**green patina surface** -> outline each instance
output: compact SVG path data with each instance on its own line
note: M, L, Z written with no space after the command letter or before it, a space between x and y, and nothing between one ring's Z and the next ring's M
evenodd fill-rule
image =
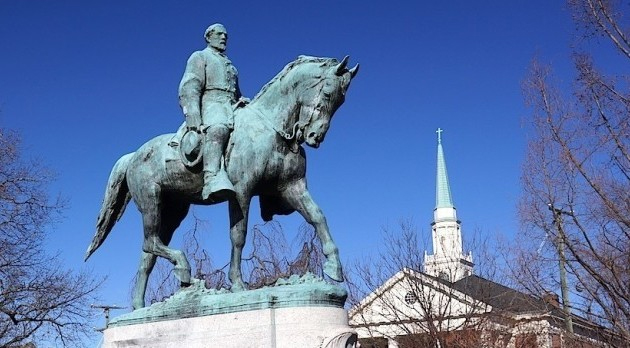
M233 293L225 289L206 289L202 281L196 281L189 287L182 289L166 300L115 318L110 322L109 327L114 327L169 320L204 316L262 309L310 306L322 306L342 308L347 297L347 292L343 287L327 283L322 279L309 273L301 277L294 275L287 279L280 279L274 285L255 290L235 292Z
M437 132L438 136L438 151L437 158L436 199L436 208L453 208L454 206L451 194L445 160L442 144L441 135L443 131L442 129L438 128Z
M206 193L207 158L200 162L187 156L180 135L164 134L151 139L134 152L123 156L117 161L110 175L97 221L97 229L86 254L86 259L103 243L132 199L142 216L144 240L132 300L133 307L137 309L145 306L144 297L148 280L158 256L172 263L174 276L183 284L191 284L191 266L184 253L168 245L177 229L188 214L191 205L203 205L228 204L230 227L231 253L228 276L234 290L247 290L246 285L242 278L242 253L245 244L253 196L257 196L262 220L269 221L276 215L287 215L297 211L314 227L326 259L322 271L333 280L344 281L339 252L322 211L308 190L306 179L306 154L303 144L317 149L324 140L335 112L344 103L349 86L359 67L347 68L348 56L342 59L300 56L281 71L246 105L238 107L234 112L233 125L228 146L222 146L223 140L211 139L205 143L214 146L213 166L223 168L227 176L225 182L233 186L234 193L208 199ZM235 87L229 84L212 90L223 98ZM203 109L211 97L195 97L193 104ZM194 81L204 80L196 68L185 73L197 76ZM195 68L204 66L193 58ZM212 131L212 127L203 135L198 135L203 139ZM182 97L187 100L189 92L184 91ZM222 30L220 40L225 40ZM182 129L192 127L188 123ZM216 104L207 111L215 110Z

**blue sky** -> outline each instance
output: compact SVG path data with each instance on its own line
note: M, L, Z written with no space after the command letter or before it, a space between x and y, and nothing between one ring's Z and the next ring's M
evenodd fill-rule
M436 129L441 128L452 193L465 234L478 230L491 237L502 235L509 240L518 232L516 205L520 193L519 178L527 140L527 116L520 85L535 54L552 64L562 74L569 72L569 46L574 29L564 4L556 1L397 1L377 2L308 1L248 2L208 1L0 1L0 126L21 131L27 155L40 158L59 174L50 192L64 195L71 201L64 220L51 230L50 250L57 251L70 267L86 267L108 278L101 295L104 304L128 304L130 283L137 267L142 237L140 217L132 205L101 248L84 265L83 254L91 240L109 171L116 160L156 135L174 131L183 119L177 100L177 87L189 54L206 46L202 36L207 25L221 21L229 31L228 55L238 69L242 92L250 98L286 64L301 54L342 58L350 54L352 64L361 63L361 70L352 83L345 104L338 110L322 148L307 150L309 188L325 214L344 261L353 259L379 246L381 228L409 218L428 235L435 201ZM218 266L228 262L227 205L194 208L197 215L211 222L203 241ZM280 217L290 240L302 217ZM261 223L255 204L250 222Z

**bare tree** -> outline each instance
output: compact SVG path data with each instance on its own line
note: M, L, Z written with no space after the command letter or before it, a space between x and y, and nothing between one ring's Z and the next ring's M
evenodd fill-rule
M264 224L253 225L250 235L252 248L250 253L243 259L245 280L251 290L274 284L279 278L287 278L293 275L303 275L309 272L317 276L323 277L323 263L325 259L320 242L311 226L305 223L300 226L297 234L291 243L287 242L284 231L280 223L276 221L271 221ZM193 226L183 237L184 251L188 258L194 273L195 278L204 280L206 287L216 289L229 288L230 285L225 271L229 264L217 268L213 263L211 257L200 241L199 234L208 230L207 222L193 214ZM170 264L159 259L148 285L146 298L150 303L161 301L175 293L180 287L179 281L173 276Z
M66 346L76 346L92 329L88 326L93 313L90 308L90 302L100 283L86 273L80 273L64 268L57 256L48 254L44 248L48 228L58 219L65 203L61 200L51 200L46 188L53 176L36 161L27 161L21 157L20 138L14 133L0 128L0 347L13 347L34 343L45 342Z
M629 76L626 69L612 73L609 65L603 69L596 67L597 55L601 53L587 46L585 50L578 44L573 55L576 75L572 85L566 87L554 79L550 67L535 61L524 84L525 98L532 110L533 134L524 166L522 178L524 193L520 206L520 213L525 232L530 240L549 242L524 251L519 257L527 262L521 263L517 273L521 284L534 291L562 290L565 310L594 321L609 329L615 346L627 347L630 340L630 230L630 114ZM616 1L596 0L569 1L574 21L580 30L579 43L588 43L593 39L600 39L610 51L618 53L614 59L630 63L630 48L627 5Z
M323 278L323 268L324 256L320 242L311 226L305 223L300 226L297 236L291 244L287 243L282 227L276 220L260 225L255 225L252 230L253 247L249 256L244 259L246 269L250 270L247 281L252 289L273 284L276 280L294 275L303 275L309 272Z
M348 280L351 324L362 332L362 347L388 347L388 340L395 340L400 348L413 347L471 347L475 346L504 347L512 337L511 327L500 312L489 312L491 300L496 294L482 286L478 286L473 297L466 294L473 282L477 284L484 279L495 279L499 276L495 262L496 256L489 255L485 242L476 241L473 249L480 260L477 272L486 278L474 276L469 284L464 278L458 282L452 282L422 273L427 242L420 237L414 225L408 221L402 221L397 229L384 228L381 248L374 254L366 255L365 259L356 261L348 267ZM504 323L495 325L499 318Z
M190 263L194 278L204 281L205 287L209 289L220 289L229 287L229 283L225 271L228 265L224 265L220 267L215 266L209 253L203 246L201 241L200 235L209 230L208 222L198 217L193 210L192 213L192 226L189 230L185 232L182 239L183 245L182 249L186 255ZM179 290L181 285L178 279L174 276L173 271L172 264L163 258L158 259L148 283L145 298L148 303L153 303L162 301L169 297ZM130 292L130 299L136 279L134 278L131 283Z

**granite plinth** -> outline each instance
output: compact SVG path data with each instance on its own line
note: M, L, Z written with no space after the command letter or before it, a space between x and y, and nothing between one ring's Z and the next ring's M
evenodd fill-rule
M347 313L343 308L327 307L295 307L293 308L263 309L205 316L114 327L105 330L103 348L125 348L129 347L150 348L185 348L232 347L271 348L340 348L353 347L357 335L348 325Z
M232 293L225 290L207 289L200 283L181 290L167 300L114 318L104 333L103 348L142 347L170 348L193 347L312 347L342 348L353 347L357 335L348 325L347 312L342 308L346 298L346 290L336 285L330 284L308 275L303 277L294 277L280 281L273 286L255 290Z

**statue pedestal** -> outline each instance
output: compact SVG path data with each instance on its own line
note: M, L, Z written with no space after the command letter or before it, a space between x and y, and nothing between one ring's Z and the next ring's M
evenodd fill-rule
M296 307L291 308L267 309L156 322L108 328L104 333L104 347L110 348L129 347L176 348L237 347L265 347L292 348L325 347L346 348L346 344L353 332L349 329L346 310L332 307Z
M304 282L302 277L299 284L284 284L256 290L233 293L205 289L201 284L180 291L165 301L115 318L104 332L103 348L133 347L176 348L201 347L234 347L307 348L314 347L340 348L353 347L357 335L348 325L347 312L343 309L346 293L344 289L312 278Z

